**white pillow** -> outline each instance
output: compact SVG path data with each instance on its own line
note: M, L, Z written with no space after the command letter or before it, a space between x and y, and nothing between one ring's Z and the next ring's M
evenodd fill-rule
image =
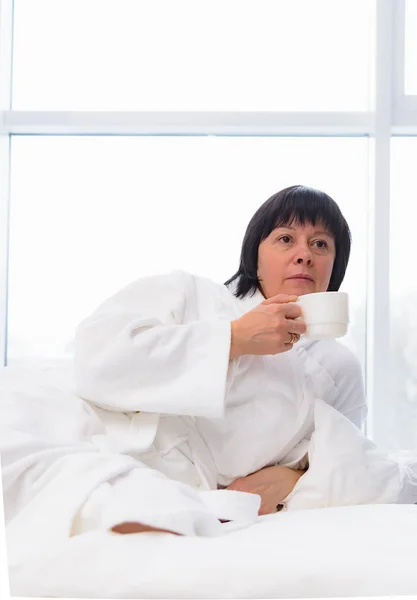
M285 499L284 504L287 510L355 505L364 504L394 503L398 501L403 484L402 468L398 462L381 451L347 418L322 400L316 400L314 413L315 427L309 447L309 469L299 480L291 493Z

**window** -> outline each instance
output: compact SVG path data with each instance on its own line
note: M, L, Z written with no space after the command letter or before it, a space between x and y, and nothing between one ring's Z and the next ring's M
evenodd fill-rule
M416 308L417 302L417 282L415 262L415 225L417 217L415 158L417 154L417 137L409 138L394 138L392 142L392 192L390 250L391 256L390 272L391 338L391 365L392 383L391 392L383 406L375 406L375 418L379 423L381 444L392 450L407 448L417 451L417 316Z
M370 108L369 76L373 63L374 1L288 0L214 0L203 2L192 0L36 0L15 0L15 18L13 88L13 108L17 110L233 111L364 111Z
M405 27L405 94L410 95L417 95L417 21L417 0L406 0Z
M10 266L9 363L20 358L63 356L70 351L74 326L111 293L138 277L181 269L224 282L237 270L241 244L248 221L263 201L282 188L300 183L323 189L338 201L353 231L354 247L344 288L350 292L352 327L349 342L364 357L364 310L366 290L366 266L362 258L366 249L366 215L368 180L366 139L345 138L129 137L19 137L13 139ZM347 181L345 165L349 165L349 177Z
M180 268L223 281L236 269L243 233L253 211L275 191L297 182L321 188L338 201L354 233L352 255L343 289L350 292L352 324L345 342L355 350L363 365L370 408L367 433L385 449L415 448L414 357L414 278L407 276L412 267L412 207L417 131L417 0L227 0L176 0L3 0L0 5L2 41L0 56L0 239L3 245L0 260L0 357L4 361L8 325L8 362L70 355L74 326L110 294L138 276Z

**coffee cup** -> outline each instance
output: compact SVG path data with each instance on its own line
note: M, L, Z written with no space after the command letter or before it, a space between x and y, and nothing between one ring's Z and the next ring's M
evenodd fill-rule
M301 307L303 315L307 328L305 335L309 338L315 340L332 339L342 337L347 333L349 321L349 315L348 294L345 292L318 292L300 296L297 301Z

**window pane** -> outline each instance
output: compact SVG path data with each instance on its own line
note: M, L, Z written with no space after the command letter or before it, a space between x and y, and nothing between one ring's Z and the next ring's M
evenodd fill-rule
M375 0L227 0L175 0L15 0L13 109L110 110L266 110L311 111L366 110L370 107L369 80L373 65L373 46L375 23Z
M417 34L417 0L406 0L406 20L405 43L405 94L417 95Z
M408 448L417 452L417 284L415 258L416 250L416 230L415 226L417 218L415 157L417 156L417 138L394 138L392 142L392 187L390 273L391 303L391 354L392 376L392 399L389 404L382 406L375 406L375 426L380 432L380 436L389 448L394 449Z
M351 294L351 331L344 340L364 359L365 262L367 187L367 140L351 138L296 138L122 137L14 137L12 141L12 185L9 319L9 361L30 357L59 357L69 351L75 325L108 296L131 281L143 276L182 269L223 282L237 270L241 244L248 221L260 204L280 189L298 183L323 189L338 201L352 229L354 242L351 261L343 288Z

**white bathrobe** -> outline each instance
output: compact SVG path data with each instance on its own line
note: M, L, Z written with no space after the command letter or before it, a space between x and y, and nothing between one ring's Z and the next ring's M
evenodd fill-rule
M75 366L78 395L99 407L128 414L135 431L131 443L142 462L172 478L202 489L215 489L269 465L280 463L297 467L306 453L307 442L312 430L312 404L318 397L335 407L360 427L366 411L361 370L358 360L346 347L335 341L309 343L303 340L290 351L274 356L243 356L229 362L231 322L263 301L261 292L240 301L226 286L183 272L137 280L105 302L77 328Z
M291 351L274 356L244 356L229 362L231 322L263 301L261 293L239 300L223 285L182 272L138 280L114 295L78 326L75 342L75 388L71 370L50 369L22 372L7 367L0 378L0 444L10 565L19 571L19 565L41 563L72 535L110 527L124 521L136 521L190 535L220 535L220 518L244 522L256 519L260 500L257 495L219 489L237 478L277 463L295 467L303 464L313 426L313 403L318 398L333 406L360 427L366 411L360 363L346 347L335 341L311 342L302 339Z
M231 322L256 306L264 299L261 293L239 300L223 285L182 272L175 272L168 275L152 277L136 281L105 302L77 328L75 362L78 395L107 410L129 413L143 411L148 424L150 412L154 414L155 432L159 414L158 438L172 429L185 436L192 430L202 439L206 461L210 454L212 461L210 475L199 474L200 484L210 488L228 484L236 478L281 461L294 447L311 433L311 401L319 397L335 407L360 427L366 410L360 364L348 348L335 341L310 343L301 341L291 351L274 356L243 356L229 362ZM182 475L166 465L170 477L182 479ZM149 447L153 441L151 436L144 440L144 447ZM190 446L191 455L196 448Z

